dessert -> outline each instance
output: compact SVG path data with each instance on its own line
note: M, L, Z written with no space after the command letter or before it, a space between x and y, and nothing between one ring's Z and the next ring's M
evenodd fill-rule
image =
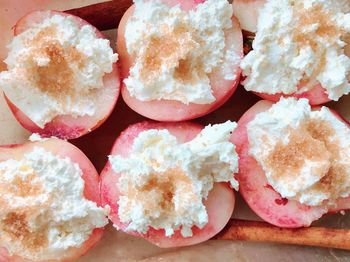
M114 145L108 162L101 175L101 186L102 202L111 207L110 218L116 228L133 235L146 238L150 242L162 247L170 247L192 245L207 240L219 232L229 220L234 207L234 194L230 186L238 190L238 184L233 175L237 170L238 160L234 145L228 141L231 133L235 127L235 123L229 121L223 124L208 126L203 129L198 125L190 123L163 123L143 122L131 126L122 133Z
M349 79L350 71L349 44L350 22L350 1L338 0L327 1L321 0L298 1L292 0L267 0L258 13L257 31L252 45L253 49L242 61L241 66L243 74L246 78L242 83L246 90L254 92L265 99L277 102L281 96L294 96L300 98L307 98L312 105L322 104L331 100L338 101L340 97L349 93L350 89Z
M239 121L238 126L232 137L232 141L236 144L239 157L239 173L237 177L240 183L240 192L250 207L262 218L272 224L282 227L297 227L308 226L323 215L330 212L338 212L350 208L350 155L349 146L350 129L348 124L336 113L326 107L311 109L307 99L283 98L276 104L266 101L260 101L245 113Z
M119 92L119 76L116 64L117 56L110 47L109 43L98 30L80 18L57 11L34 11L19 20L14 28L14 37L9 47L9 53L5 61L8 69L0 74L0 86L4 92L8 103L17 120L28 130L48 137L54 136L66 139L76 138L85 134L96 128L108 117L115 105Z
M207 114L220 106L233 94L239 81L240 75L239 64L243 55L242 48L242 34L237 21L232 15L232 8L227 0L187 1L151 1L137 0L133 6L125 13L119 25L117 47L121 62L123 79L122 94L125 101L131 108L140 114L149 118L161 121L179 121L191 119Z
M101 239L103 232L103 228L108 222L108 207L104 208L100 207L99 177L92 164L81 151L69 143L55 138L35 140L22 145L4 146L0 148L0 201L1 205L0 218L0 261L74 261L83 255Z

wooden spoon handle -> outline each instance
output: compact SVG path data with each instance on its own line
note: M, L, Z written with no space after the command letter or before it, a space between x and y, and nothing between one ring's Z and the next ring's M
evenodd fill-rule
M264 222L248 221L232 219L222 232L221 232L213 239L222 240L240 240L247 241L268 242L272 242L286 244L302 245L350 250L350 230L346 229L338 229L318 227L298 228L299 229L282 228L276 227Z
M64 11L66 12L79 17L85 20L96 27L98 29L102 31L112 29L116 29L123 15L128 8L133 4L133 0L111 0L113 1L104 2L82 7L68 10Z

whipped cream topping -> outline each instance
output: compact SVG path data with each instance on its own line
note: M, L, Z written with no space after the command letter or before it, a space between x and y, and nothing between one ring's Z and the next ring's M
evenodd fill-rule
M79 248L89 237L94 229L104 227L108 222L108 209L99 208L96 203L88 200L84 196L84 181L82 177L82 171L79 166L68 158L57 157L47 150L37 146L31 151L25 154L22 159L12 159L0 162L0 246L6 248L10 254L14 254L23 258L36 261L44 261L64 258L67 254L67 250L71 248Z
M80 26L72 16L63 16L57 14L39 23L34 24L29 28L15 37L9 45L9 54L5 61L9 70L0 73L0 86L8 98L37 125L42 128L56 117L61 115L82 116L92 116L96 113L98 97L104 95L103 80L104 75L111 72L113 63L117 61L117 54L114 54L108 40L97 37L95 29L89 25Z
M146 101L166 99L180 101L184 103L209 104L215 101L210 84L210 74L219 70L225 80L235 80L237 75L231 66L238 64L241 58L237 53L232 45L225 46L225 30L232 28L232 7L227 0L208 0L200 4L193 10L183 11L179 5L171 7L157 0L153 1L135 0L135 11L126 24L125 37L127 50L134 60L134 64L131 68L129 77L124 80L130 95L142 101Z
M192 226L203 228L208 222L208 215L203 200L207 198L215 182L229 182L234 189L238 190L238 183L232 174L238 172L238 157L235 151L235 146L229 142L230 134L237 127L235 123L229 121L223 124L205 127L194 139L186 143L179 143L176 138L166 130L149 130L141 132L135 139L130 155L126 158L116 155L108 157L114 172L121 173L118 185L121 195L118 203L119 207L118 213L121 222L127 224L127 230L142 233L146 233L150 227L157 229L164 229L167 237L173 235L175 230L180 230L183 237L192 237Z
M247 126L250 150L250 154L254 157L264 170L269 184L283 197L296 200L303 204L314 206L325 204L332 205L339 198L350 196L350 128L326 107L316 110L312 110L307 99L299 99L289 98L282 99L268 110L258 114Z
M348 36L350 32L350 6L349 1L343 0L268 0L259 13L256 36L253 42L253 49L241 62L243 73L247 77L243 83L246 90L270 94L282 93L287 94L299 93L309 90L319 83L325 89L330 99L337 100L342 96L349 93L350 89L349 79L350 75L350 59L343 51L348 48L350 42Z

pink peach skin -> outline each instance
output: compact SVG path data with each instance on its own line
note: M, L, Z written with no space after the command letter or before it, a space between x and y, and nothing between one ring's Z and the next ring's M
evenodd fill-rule
M160 121L181 121L193 119L207 114L215 110L225 103L232 95L235 91L239 82L241 71L239 68L239 61L236 65L232 65L232 71L236 71L236 80L225 80L221 74L215 72L209 76L214 97L216 98L216 101L210 104L201 105L191 103L187 105L179 101L165 100L141 101L134 97L130 96L125 84L122 84L121 92L124 100L128 106L138 113L148 118ZM125 27L128 20L133 13L135 6L131 6L124 15L119 25L118 32L117 50L120 56L122 78L124 79L129 76L129 70L135 61L127 52L125 40ZM235 51L239 57L243 57L243 42L242 33L236 18L232 17L233 25L231 29L225 31L226 42L226 46L235 46ZM171 6L179 4L183 10L189 10L193 9L199 4L205 1L185 0L162 0Z
M99 177L95 168L88 158L78 148L71 144L62 140L52 138L42 142L30 142L20 145L0 146L0 161L4 161L11 159L20 160L26 153L31 151L35 147L41 147L49 151L55 155L63 158L67 157L79 165L83 173L82 177L85 183L84 194L85 198L96 203L101 207L101 201L99 187ZM92 233L88 240L79 248L72 248L68 249L63 258L58 258L49 262L71 262L75 261L80 257L87 253L90 249L94 247L102 237L103 233L103 228L97 228ZM15 255L11 256L8 253L5 248L0 248L0 262L35 262ZM35 261L38 262L45 262L43 261Z
M126 232L132 235L145 238L150 242L162 248L175 247L193 245L209 239L218 233L226 224L229 220L234 209L235 199L233 191L227 183L215 183L214 188L210 192L208 198L204 203L207 209L209 220L208 224L202 229L195 227L192 228L193 236L188 238L182 237L178 229L172 237L166 237L164 230L156 230L151 227L146 234L142 234L135 232ZM183 143L191 140L201 131L202 126L195 124L186 122L178 123L159 123L146 121L129 126L119 137L114 144L111 155L120 155L126 158L130 153L133 142L140 132L151 129L167 129L172 135L176 136L179 142ZM101 192L103 205L109 205L111 208L110 220L121 230L126 231L127 225L123 223L119 220L118 209L118 202L120 195L117 185L120 175L112 171L109 161L101 173Z
M313 221L317 220L323 215L329 212L336 212L350 208L349 199L339 199L337 207L329 209L325 206L312 207L301 204L296 201L282 198L269 184L263 170L254 158L249 153L249 144L246 127L249 122L255 118L256 114L268 110L273 104L272 102L261 100L248 110L239 120L237 129L233 133L231 141L236 144L236 149L239 155L239 173L237 177L240 184L240 192L243 197L252 210L259 216L266 221L279 227L294 228L310 226Z
M295 93L290 95L280 94L282 93L272 95L268 94L261 93L255 92L254 93L264 99L267 100L274 102L278 102L279 101L281 97L295 97L299 99L304 98L308 99L310 104L314 106L324 104L332 100L328 98L328 95L325 89L319 84L318 84L311 89L302 93Z
M24 128L33 133L38 133L45 137L55 136L64 139L72 139L77 138L85 134L90 132L98 127L106 120L113 110L119 95L120 79L117 64L114 64L112 72L105 75L103 79L104 85L104 92L101 96L97 98L98 112L93 116L74 117L67 115L58 116L48 123L42 128L38 127L34 122L29 119L27 115L23 112L5 95L5 97L10 108L16 118ZM15 36L26 30L36 23L39 23L45 19L56 14L73 17L77 23L81 26L87 25L88 23L78 17L58 11L34 11L21 18L14 27L14 34ZM100 38L104 38L104 36L95 28L96 35Z

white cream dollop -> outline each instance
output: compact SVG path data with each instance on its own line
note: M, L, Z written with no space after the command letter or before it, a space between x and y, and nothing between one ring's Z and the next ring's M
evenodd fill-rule
M350 5L348 0L268 0L259 13L256 36L253 42L253 50L242 60L241 65L243 72L247 77L243 83L246 90L254 91L269 94L283 93L285 94L300 93L310 89L319 83L326 91L330 99L337 100L343 95L349 93L350 89L349 79L350 73L350 59L344 52L350 41L346 37L350 32Z
M142 101L146 101L166 99L180 101L184 103L209 104L215 101L210 83L209 75L216 70L220 71L224 79L235 80L237 73L231 66L239 64L240 58L232 44L226 46L225 30L232 28L232 8L227 0L209 0L197 5L196 9L184 12L179 5L171 7L159 1L135 0L135 11L126 24L125 37L127 50L136 62L131 68L129 77L124 80L130 95Z
M9 46L9 54L5 61L9 70L0 73L0 86L8 98L37 125L42 128L57 116L64 115L70 115L74 117L83 116L93 116L97 110L97 100L107 92L103 87L103 75L112 72L113 63L117 61L118 55L114 54L108 40L97 37L95 29L89 25L80 26L75 19L69 16L54 15L39 23L34 24L28 29L14 37Z
M104 227L108 222L108 208L99 208L96 203L86 199L84 195L84 181L82 177L82 171L79 166L68 158L58 157L41 147L37 146L31 151L25 154L21 160L10 159L0 163L0 246L5 248L11 253L35 261L46 261L66 257L68 248L79 248L89 237L94 229Z
M290 98L282 99L265 112L260 113L247 125L250 153L263 168L269 184L283 197L296 200L303 204L314 206L322 205L327 202L330 206L339 198L350 196L350 128L340 120L326 107L313 111L310 106L307 99L299 99Z
M230 134L237 127L235 123L229 121L223 124L208 126L192 140L186 143L179 143L176 138L166 130L150 130L142 132L136 137L130 155L126 158L116 155L108 157L114 171L122 174L117 185L121 193L118 212L120 221L128 225L127 230L146 233L150 227L157 229L164 229L167 237L173 235L175 230L181 229L182 236L187 237L192 236L192 226L203 228L208 222L208 215L203 202L207 197L215 182L229 182L234 189L238 190L238 183L232 174L238 172L238 157L233 144L229 142Z

